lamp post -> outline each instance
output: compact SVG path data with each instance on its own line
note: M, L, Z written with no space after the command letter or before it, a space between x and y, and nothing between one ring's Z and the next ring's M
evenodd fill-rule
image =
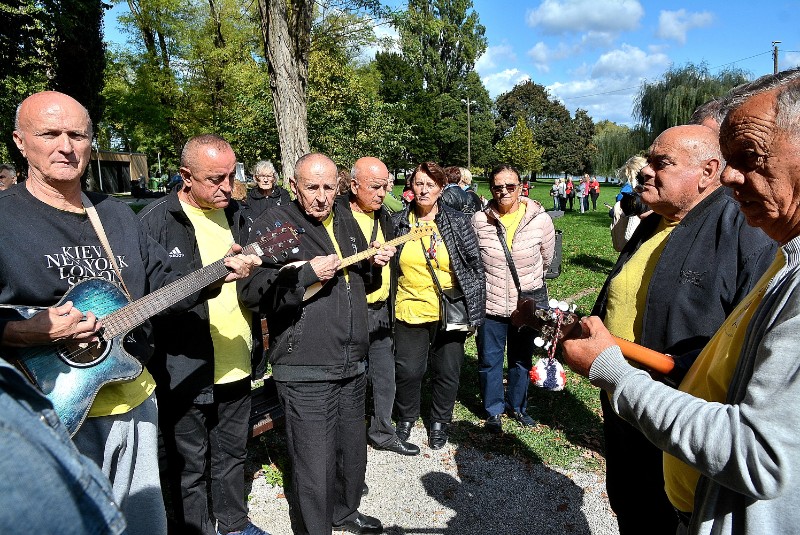
M470 106L476 102L472 101L468 98L466 99L461 99L462 103L466 104L467 108L467 135L468 153L468 157L467 168L471 170L471 137L470 114Z

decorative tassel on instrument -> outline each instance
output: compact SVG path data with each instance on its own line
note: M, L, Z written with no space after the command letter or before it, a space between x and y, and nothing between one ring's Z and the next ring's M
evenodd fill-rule
M560 391L564 389L566 381L566 373L561 363L555 358L556 342L562 335L562 325L566 314L570 308L566 302L560 303L554 299L549 304L551 308L547 312L552 314L553 330L550 334L552 338L550 342L546 342L543 338L537 336L534 342L537 347L545 347L548 353L547 357L541 358L532 368L529 373L531 381L535 386L554 391Z

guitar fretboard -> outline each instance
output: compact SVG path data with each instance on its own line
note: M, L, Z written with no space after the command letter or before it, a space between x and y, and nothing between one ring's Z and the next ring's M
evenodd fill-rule
M430 235L434 233L434 226L413 227L409 233L393 239L383 244L384 245L394 246L399 245L408 241ZM345 267L374 256L381 248L372 247L341 260L341 268Z

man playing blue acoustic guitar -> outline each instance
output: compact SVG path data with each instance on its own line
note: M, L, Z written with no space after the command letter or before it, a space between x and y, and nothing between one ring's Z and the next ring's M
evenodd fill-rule
M78 309L71 300L56 304L72 285L93 277L104 280L88 283L99 286L110 281L127 289L131 299L139 299L178 277L169 267L169 258L165 250L146 235L132 210L107 196L87 193L98 214L123 280L119 278L87 214L88 205L82 197L81 180L90 158L92 127L87 110L71 97L57 92L41 92L26 98L18 108L13 136L15 143L28 162L28 180L0 193L0 222L4 230L0 252L0 304L49 307L26 320L0 321L0 344L4 356L13 354L13 348L95 342L102 336L103 321L89 308ZM91 405L89 417L72 438L78 449L97 463L112 483L114 497L127 519L129 534L166 534L166 520L160 488L157 455L157 408L152 375L145 371L135 379L103 386ZM124 349L143 363L150 357L149 332L145 328L134 330L124 338ZM245 277L261 259L251 255L236 255L223 261L229 270L226 282ZM205 292L197 292L175 307L184 308L205 296ZM101 308L106 305L98 294L94 303ZM239 246L234 246L230 252L239 252ZM86 303L93 303L91 292ZM90 391L80 396L93 396Z

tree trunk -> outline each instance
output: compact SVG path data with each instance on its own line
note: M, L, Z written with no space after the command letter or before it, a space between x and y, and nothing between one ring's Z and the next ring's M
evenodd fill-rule
M274 114L280 143L282 171L285 180L293 175L295 161L310 151L308 136L306 91L308 76L308 54L310 46L313 0L291 0L291 15L287 9L286 0L259 0L261 27L270 80L270 87L274 104Z

